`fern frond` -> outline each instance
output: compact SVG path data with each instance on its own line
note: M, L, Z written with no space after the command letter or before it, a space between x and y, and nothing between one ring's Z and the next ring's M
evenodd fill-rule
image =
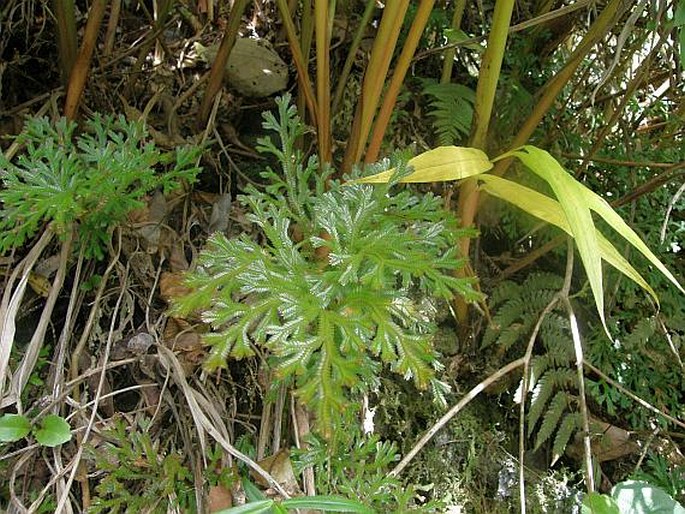
M530 396L531 399L530 408L528 415L528 436L531 435L544 409L555 390L552 380L545 374L537 380L537 381Z
M564 278L554 273L544 272L536 272L527 277L524 287L528 289L542 290L559 291L563 286Z
M563 455L563 454L570 439L573 434L582 427L582 415L578 412L574 412L566 415L560 425L555 437L553 445L551 466Z
M306 167L293 139L302 134L295 110L287 106L287 100L279 100L280 120L267 114L265 126L277 130L282 140L279 148L270 140L262 140L260 148L274 154L281 163L282 173L265 172L271 183L264 192L251 188L240 199L265 240L260 246L245 236L230 240L221 234L212 237L188 283L194 288L189 300L180 302L179 310L198 309L215 332L205 338L212 348L206 366L211 369L225 365L226 359L251 356L257 347L263 350L277 377L295 384L295 393L316 413L318 429L331 430L353 396L377 384L381 364L414 381L419 388L430 388L440 401L446 387L434 377L441 367L432 345L433 323L419 312L412 295L450 299L459 293L469 300L481 297L471 286L472 280L456 277L454 271L464 264L455 254L454 240L472 233L459 228L456 218L442 208L442 200L434 195L416 196L411 190L391 191L392 186L344 185L331 180L324 188L325 174L314 174L316 162L310 160ZM294 222L304 234L294 239L290 232ZM325 260L314 250L327 249Z
M624 338L623 342L627 351L641 351L645 346L648 341L654 334L656 330L656 324L654 318L648 317L639 320L628 336Z
M433 123L440 145L453 145L469 133L471 125L475 100L475 93L468 87L453 83L436 83L432 81L424 80L423 93L431 98L429 105L431 109L428 114L434 119Z
M516 282L510 281L504 281L490 294L489 299L490 308L498 307L510 299L518 297L522 294L522 286Z
M563 390L559 390L550 403L547 411L545 414L536 438L535 449L539 449L542 444L553 434L558 425L563 413L565 412L569 404L569 394Z

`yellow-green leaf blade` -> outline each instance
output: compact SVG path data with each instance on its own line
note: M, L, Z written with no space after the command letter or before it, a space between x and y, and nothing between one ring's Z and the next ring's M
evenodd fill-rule
M543 221L553 224L568 234L572 235L570 227L560 204L552 198L514 182L492 175L481 175L478 180L482 183L481 189L491 195L502 199L516 206ZM649 284L620 253L599 231L595 230L600 253L602 259L636 283L651 295L658 304L658 297Z
M602 234L597 231L597 236L602 258L615 268L620 271L650 294L658 306L660 301L654 290L629 262Z
M474 148L451 146L441 146L423 153L409 160L407 164L413 168L413 172L399 181L405 183L426 183L459 180L483 173L491 169L493 165L483 151ZM395 172L395 167L389 170L353 181L357 183L387 183Z
M566 172L556 160L547 152L532 146L525 146L511 153L522 161L526 167L542 178L550 185L564 212L581 259L587 275L601 321L607 331L604 309L604 293L603 288L600 250L592 217L589 207L585 202L586 196L582 185Z
M639 251L667 278L685 294L685 290L675 277L632 229L613 209L605 200L585 186L580 184L584 189L585 200L591 209L598 214L617 232Z

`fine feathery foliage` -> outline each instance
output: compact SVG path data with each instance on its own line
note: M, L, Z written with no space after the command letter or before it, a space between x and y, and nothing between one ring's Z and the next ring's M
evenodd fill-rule
M77 124L62 118L53 124L46 118L33 118L28 120L23 131L15 140L26 149L13 163L0 153L0 168L4 187L0 192L0 253L21 246L48 223L57 234L63 234L77 223L80 243L85 246L86 256L102 257L104 248L110 236L110 228L122 221L131 210L142 206L142 197L159 186L166 192L177 187L181 180L193 181L199 169L194 165L198 155L198 148L178 148L174 153L166 154L159 151L150 140L143 123L127 121L122 115L118 118L96 116L85 123L82 133L76 135Z
M277 132L282 145L278 148L268 139L261 139L261 150L275 155L283 169L280 176L270 168L263 176L272 182L263 193L252 187L239 199L250 210L249 219L258 226L266 239L261 245L245 234L232 240L219 233L213 235L200 257L197 269L187 277L193 292L177 302L176 310L182 313L201 311L203 320L215 329L204 338L212 348L205 367L210 370L224 366L229 357L238 359L254 355L257 348L268 351L271 364L280 379L294 379L297 395L316 412L319 429L326 432L335 426L340 411L348 406L351 394L375 386L381 365L386 365L421 388L430 388L439 400L447 387L434 376L440 365L432 345L432 322L419 312L415 299L432 295L450 300L457 293L472 301L478 298L469 279L457 278L454 273L463 263L455 254L454 241L472 233L458 229L456 219L442 208L440 199L431 195L417 196L407 190L395 191L396 182L377 188L360 184L342 184L332 180L318 172L318 161L312 157L306 165L293 143L304 130L287 96L278 101L279 119L266 112L264 126Z

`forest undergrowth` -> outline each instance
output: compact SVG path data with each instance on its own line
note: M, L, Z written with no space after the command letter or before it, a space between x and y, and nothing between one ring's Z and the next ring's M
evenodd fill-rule
M522 512L645 513L660 507L683 513L685 478L683 393L685 178L685 2L532 2L392 1L287 1L6 0L0 7L0 255L3 279L0 300L0 512L117 513L132 512Z

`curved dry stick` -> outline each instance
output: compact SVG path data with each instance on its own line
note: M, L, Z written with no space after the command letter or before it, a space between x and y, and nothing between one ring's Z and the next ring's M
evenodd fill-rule
M663 244L665 239L668 223L673 208L685 191L685 182L683 184L669 202L660 233L660 243Z
M409 463L440 429L444 427L449 421L485 389L500 379L514 370L524 365L526 359L522 357L508 364L496 371L473 388L454 406L433 425L388 475L392 477L399 475Z
M562 292L554 296L543 310L539 316L533 331L530 336L526 352L524 358L524 365L523 376L521 384L521 392L519 414L519 479L520 501L521 512L525 514L526 510L525 482L524 471L525 437L525 412L526 398L529 386L530 374L530 363L532 359L532 354L537 336L541 328L542 323L547 316L554 308L559 301Z

